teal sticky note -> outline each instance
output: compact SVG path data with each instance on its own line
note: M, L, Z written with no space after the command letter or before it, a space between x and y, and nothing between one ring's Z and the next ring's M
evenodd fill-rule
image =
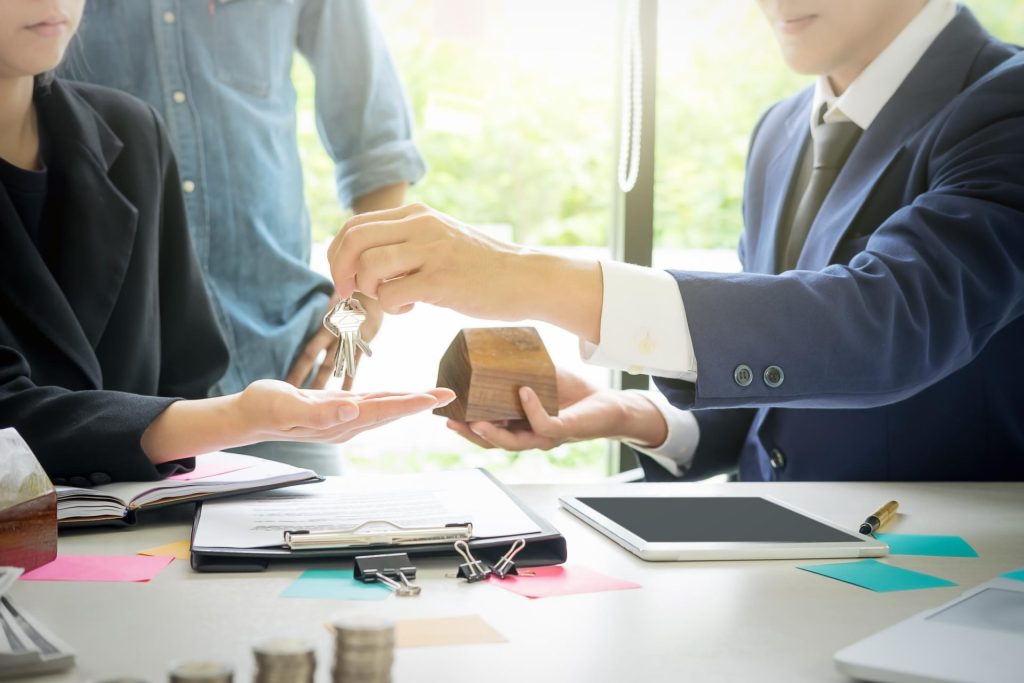
M304 571L297 580L282 592L281 597L350 600L381 600L387 598L391 591L387 587L377 583L364 583L353 578L353 569L313 569Z
M889 555L910 555L956 557L978 557L977 553L961 536L928 535L884 533L876 533L874 538L890 546Z
M872 559L867 559L861 561L797 567L803 570L879 592L884 592L953 586L958 585L951 581L930 575L882 563Z
M1020 568L1022 569L1015 570L1002 574L1001 577L1020 581L1024 582L1024 568Z

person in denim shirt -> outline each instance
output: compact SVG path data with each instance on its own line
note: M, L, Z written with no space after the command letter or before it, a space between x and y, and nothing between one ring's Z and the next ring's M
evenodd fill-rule
M335 338L320 325L333 295L333 283L310 269L310 222L304 201L301 165L296 136L296 94L289 76L296 48L309 63L316 78L316 117L321 140L335 163L338 200L358 213L402 204L407 185L421 178L426 166L412 140L412 123L402 87L379 30L363 0L94 0L88 3L75 48L63 75L129 92L153 105L165 120L179 164L189 223L200 263L231 353L230 365L213 392L223 394L239 391L255 379L276 378L320 388L328 380ZM380 323L379 309L371 301L363 338L372 337ZM324 365L314 369L314 359L321 350L328 351Z

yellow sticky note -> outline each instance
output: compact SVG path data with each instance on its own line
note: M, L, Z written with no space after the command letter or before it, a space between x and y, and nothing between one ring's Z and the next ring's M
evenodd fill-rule
M138 555L155 556L171 556L179 560L190 560L190 539L183 540L152 548L136 552Z
M498 643L508 642L506 638L476 614L452 617L404 620L398 621L396 625L396 647L401 648L408 648L453 645Z

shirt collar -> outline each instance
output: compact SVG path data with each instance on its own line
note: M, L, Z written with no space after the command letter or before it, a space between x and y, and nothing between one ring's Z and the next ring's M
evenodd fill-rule
M818 124L817 115L825 105L824 123L851 121L863 130L867 129L884 106L891 98L934 40L957 14L954 0L930 0L890 44L882 51L840 96L836 96L826 76L822 75L817 78L810 118L812 135Z

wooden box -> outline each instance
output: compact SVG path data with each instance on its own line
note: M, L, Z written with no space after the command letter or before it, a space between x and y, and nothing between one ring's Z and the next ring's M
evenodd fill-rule
M519 387L529 386L536 392L545 410L551 415L558 415L558 404L555 368L537 331L531 327L506 327L502 328L467 328L460 331L445 353L440 363L437 385L452 389L458 397L449 405L433 410L435 414L466 422L513 420L526 418L518 394Z
M25 442L15 430L9 428L0 430L0 565L21 567L29 571L56 558L57 544L57 503L55 489Z

